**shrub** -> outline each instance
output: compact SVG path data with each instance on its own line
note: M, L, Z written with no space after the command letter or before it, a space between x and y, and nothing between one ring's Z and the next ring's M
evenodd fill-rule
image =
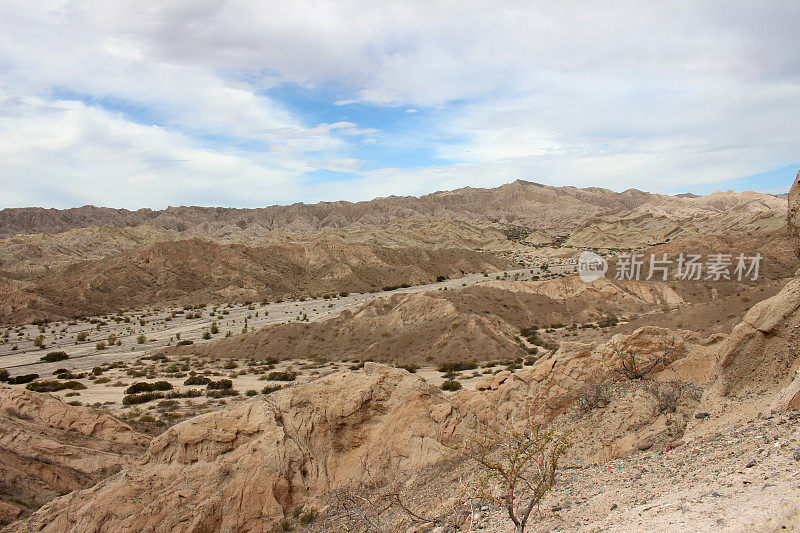
M193 385L207 385L212 381L208 378L203 376L192 376L184 381L184 385L188 386Z
M234 361L227 361L223 368L226 369L233 369L237 368L238 364Z
M102 341L96 344L96 349L99 350L103 350L107 348L106 342Z
M85 385L77 381L35 381L27 385L26 389L36 392L54 392L67 389L76 390L82 390L87 388Z
M402 368L410 373L415 373L418 369L417 365L413 364L404 364L406 365L402 365L398 368Z
M223 389L219 390L206 390L206 396L212 398L220 398L230 396L235 396L240 395L238 391L231 389Z
M168 399L187 398L194 398L199 397L203 395L203 391L198 389L188 389L184 391L172 391L167 393L165 397Z
M567 433L543 427L529 418L525 426L519 429L511 424L501 430L486 427L478 436L465 442L462 448L464 454L476 464L477 478L475 482L478 499L486 503L504 507L517 533L524 533L531 515L538 516L534 511L543 497L552 487L555 481L559 458L564 455L570 444Z
M443 382L440 388L446 391L455 391L459 390L463 387L460 382L453 380L448 380Z
M165 395L161 392L145 392L138 394L130 394L123 397L123 405L135 405L149 402L158 399L163 399Z
M34 346L40 348L40 349L44 349L45 347L43 335L39 335L34 339L33 344Z
M194 341L190 340L182 340L176 343L177 346L181 346L192 345Z
M612 314L611 315L607 315L602 318L598 320L597 325L602 328L612 327L618 325L619 321L618 317Z
M207 331L205 331L204 333L203 331L202 338L204 340L208 340L211 338L211 334Z
M258 394L259 393L255 390L251 389L246 391L246 396L254 396Z
M88 332L79 332L76 336L76 341L81 342L83 342L87 340L88 336Z
M443 364L438 367L438 371L444 373L450 373L459 372L467 370L472 370L477 368L477 364L470 362L471 363L455 362L449 362Z
M210 333L213 334L217 334L219 331L219 329L216 321L213 321L211 324L210 329Z
M273 381L292 381L296 379L296 373L289 371L281 372L275 371L277 372L270 372L267 377L268 380Z
M16 377L9 378L7 382L10 384L24 384L29 383L33 381L38 378L39 378L39 374L29 374L25 375L21 375Z
M607 383L595 384L597 383L588 383L583 387L579 393L578 402L578 407L582 410L586 412L590 411L594 409L606 406L611 400L611 393Z
M309 508L302 513L299 517L299 523L302 525L307 525L315 521L318 515L317 511L313 508Z
M5 382L9 380L9 374L8 370L4 369L0 369L0 382Z
M137 344L144 344L147 340L145 336L146 335L139 335L137 338Z
M126 394L134 394L142 392L165 391L173 388L169 382L163 381L159 381L154 383L140 382L135 383L126 389Z
M50 362L56 362L68 359L69 355L62 351L53 351L55 352L50 352L46 355L40 358L41 361Z
M210 381L207 384L207 389L212 389L221 390L232 389L233 385L231 379L223 379L218 381Z
M274 386L267 386L262 389L262 394L266 395L281 389L282 387L281 385L278 385Z

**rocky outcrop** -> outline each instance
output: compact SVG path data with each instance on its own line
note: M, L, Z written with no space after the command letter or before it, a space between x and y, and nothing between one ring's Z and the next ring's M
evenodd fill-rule
M341 372L181 422L153 440L141 461L90 488L73 492L46 505L26 521L11 527L10 531L186 531L266 531L301 505L322 508L332 491L401 480L408 482L426 468L441 468L449 458L456 459L457 445L475 432L527 417L530 409L547 421L570 415L570 410L586 384L603 383L620 367L622 354L634 353L643 360L662 359L653 375L683 356L685 343L679 334L649 326L600 345L569 343L524 371L496 373L484 392L465 390L448 396L413 374L375 363L366 363L362 371ZM614 404L615 413L583 425L583 429L603 428L608 448L582 446L579 456L602 462L635 449L645 437L651 445L664 445L686 424L683 418L671 428L653 407L658 403L657 393L628 392Z
M661 373L672 379L670 366L686 356L691 348L679 332L647 325L628 335L617 334L607 343L597 345L573 342L562 344L558 351L543 358L530 368L513 373L503 372L487 376L480 381L476 388L485 392L465 391L453 397L452 403L476 414L480 419L523 420L532 408L538 418L573 428L581 437L574 440L580 444L575 451L576 455L587 461L602 462L630 453L642 441L665 446L682 433L699 397L691 400L690 390L684 386L668 392L674 396L676 411L672 413L671 422L656 407L660 400L662 385L655 381L650 389L644 389L640 380L632 381L620 374L623 358L634 357L642 368L653 368L647 375L656 379ZM608 393L608 399L584 413L577 407L586 391L594 388Z
M603 279L586 284L575 276L567 278L536 282L515 282L489 281L462 289L395 295L370 302L352 311L348 310L329 320L310 323L294 323L269 326L257 331L200 345L170 349L172 353L198 353L218 357L326 358L330 360L343 360L356 358L395 363L412 363L423 365L432 363L480 361L525 356L526 352L519 342L519 329L537 324L543 328L555 324L592 322L610 314L646 312L682 303L683 299L665 283L622 282Z
M736 420L748 420L774 409L782 410L800 408L800 285L800 276L792 280L776 295L753 306L720 347L717 358L717 380L704 396L701 408L715 416L698 424L697 431L701 431L704 425L725 423ZM797 216L800 205L800 172L789 195L788 226L795 250L800 250L800 221Z
M88 408L70 406L52 397L18 388L0 389L0 522L8 522L28 513L56 496L89 486L135 461L144 451L150 439L119 420Z
M788 221L788 230L793 243L796 255L800 260L800 170L789 193L787 223Z
M410 476L451 452L447 445L458 441L475 426L475 418L451 404L443 393L408 372L368 363L361 372L333 374L301 386L274 393L267 399L256 399L180 423L153 440L140 465L130 467L91 488L72 493L46 505L24 523L9 531L112 531L117 532L160 531L266 531L298 505L316 505L329 491L364 483L379 483L400 476Z

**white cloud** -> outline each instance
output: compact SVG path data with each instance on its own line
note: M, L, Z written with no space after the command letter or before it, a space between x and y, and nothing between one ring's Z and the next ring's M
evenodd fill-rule
M0 71L4 96L0 146L3 156L1 194L5 205L94 203L137 206L171 203L264 203L321 197L363 199L366 194L412 193L465 185L495 185L519 177L550 183L663 189L728 180L797 162L800 151L800 4L794 0L703 2L454 2L266 1L168 0L146 3L123 0L8 0L0 4ZM402 143L415 142L452 164L395 169L372 160L367 167L358 148L375 150L400 143L391 133L338 118L310 121L268 96L268 89L291 82L313 89L329 88L344 116L350 106L385 105L405 115L424 110L414 120L421 131L403 131ZM305 173L319 168L359 174L356 182L306 185Z
M0 128L0 159L4 160L0 173L0 181L15 194L8 199L10 205L23 205L32 198L61 198L60 202L44 203L60 207L89 203L119 207L137 208L143 206L161 207L195 203L209 205L215 199L228 205L255 205L265 200L292 201L300 194L297 177L308 168L304 162L265 154L259 161L233 153L223 153L201 149L183 135L159 127L134 124L105 111L72 101L48 103L29 99L9 107L6 100Z

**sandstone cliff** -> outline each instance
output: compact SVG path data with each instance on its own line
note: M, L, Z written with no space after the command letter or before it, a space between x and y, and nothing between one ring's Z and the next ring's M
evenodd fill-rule
M2 388L0 392L0 523L5 523L27 513L57 496L91 485L120 469L124 465L133 463L144 450L150 439L117 419L88 408L70 406L50 396L15 388Z

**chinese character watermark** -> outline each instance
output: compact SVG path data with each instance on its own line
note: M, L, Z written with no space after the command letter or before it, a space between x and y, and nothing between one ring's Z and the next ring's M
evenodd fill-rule
M671 259L666 253L658 254L621 254L617 256L613 278L618 280L655 281L681 280L686 281L756 281L760 273L762 258L760 253L750 256L743 253L715 253L706 255L687 253L682 253ZM606 258L592 252L583 251L578 258L577 272L583 281L590 282L605 276L609 269L609 264Z

